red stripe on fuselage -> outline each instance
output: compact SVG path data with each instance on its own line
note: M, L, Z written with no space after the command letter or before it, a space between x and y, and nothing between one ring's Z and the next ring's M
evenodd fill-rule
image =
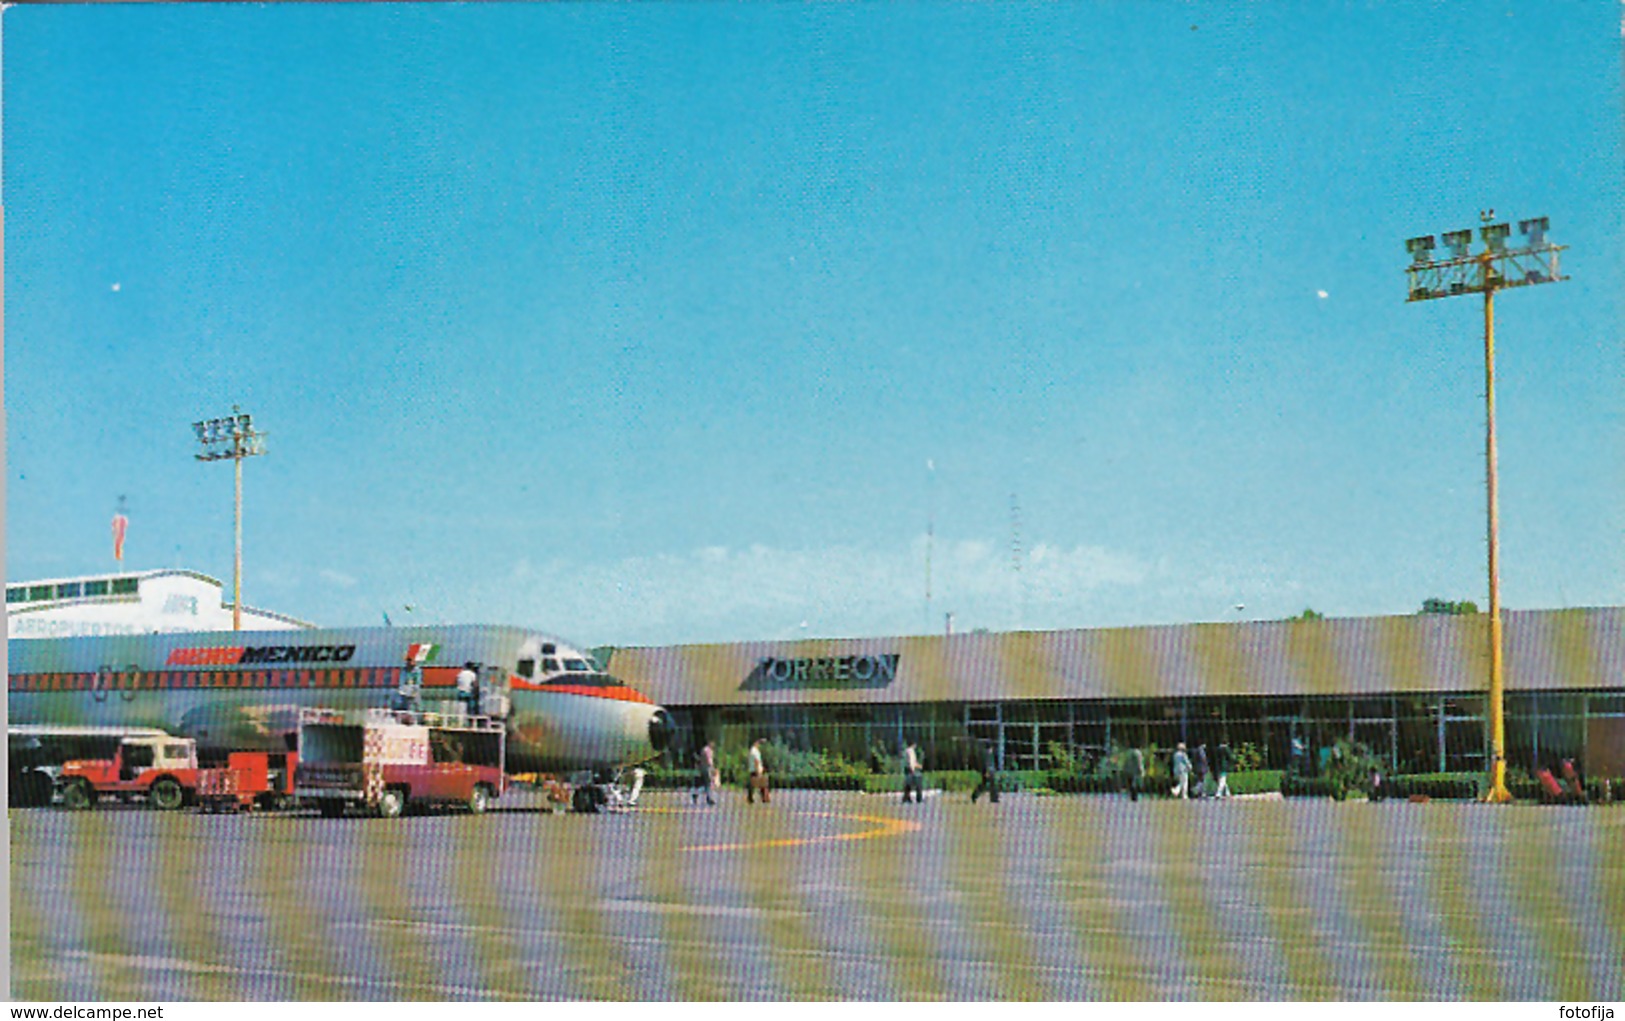
M585 685L544 684L539 685L524 680L516 676L511 676L510 681L512 691L525 691L566 694L654 705L652 700L634 689L625 686L601 687Z

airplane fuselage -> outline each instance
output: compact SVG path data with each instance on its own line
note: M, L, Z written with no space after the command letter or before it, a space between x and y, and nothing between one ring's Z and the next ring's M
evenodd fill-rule
M654 757L670 738L669 716L646 696L597 671L585 656L556 639L517 628L469 625L448 627L364 628L290 632L206 632L10 641L9 716L13 724L155 727L197 740L201 752L288 749L302 707L363 708L392 704L410 654L421 657L423 708L456 702L455 676L465 663L477 663L484 693L507 696L508 768L515 773L614 768Z

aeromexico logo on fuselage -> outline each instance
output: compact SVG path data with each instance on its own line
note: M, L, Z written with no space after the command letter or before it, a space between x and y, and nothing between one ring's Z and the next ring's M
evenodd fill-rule
M210 666L273 663L341 663L349 661L355 655L356 645L329 645L295 646L279 645L273 646L185 648L173 649L165 663L170 666Z

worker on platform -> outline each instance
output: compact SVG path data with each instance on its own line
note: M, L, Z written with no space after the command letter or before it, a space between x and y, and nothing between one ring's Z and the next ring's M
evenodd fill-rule
M391 708L397 711L414 712L418 710L422 681L422 667L410 654L406 658L392 703Z
M458 699L464 706L468 715L478 715L478 667L473 661L465 663L464 668L457 674L456 683Z

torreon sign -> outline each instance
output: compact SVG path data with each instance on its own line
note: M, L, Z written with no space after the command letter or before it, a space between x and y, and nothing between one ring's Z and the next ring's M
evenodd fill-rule
M167 666L185 666L231 665L255 663L277 663L348 662L356 651L355 645L317 645L312 646L215 647L211 648L181 648L172 650L167 660Z
M792 658L766 657L760 660L741 686L741 690L825 688L878 688L887 686L895 680L900 658L899 654L863 654L844 657L798 657Z

